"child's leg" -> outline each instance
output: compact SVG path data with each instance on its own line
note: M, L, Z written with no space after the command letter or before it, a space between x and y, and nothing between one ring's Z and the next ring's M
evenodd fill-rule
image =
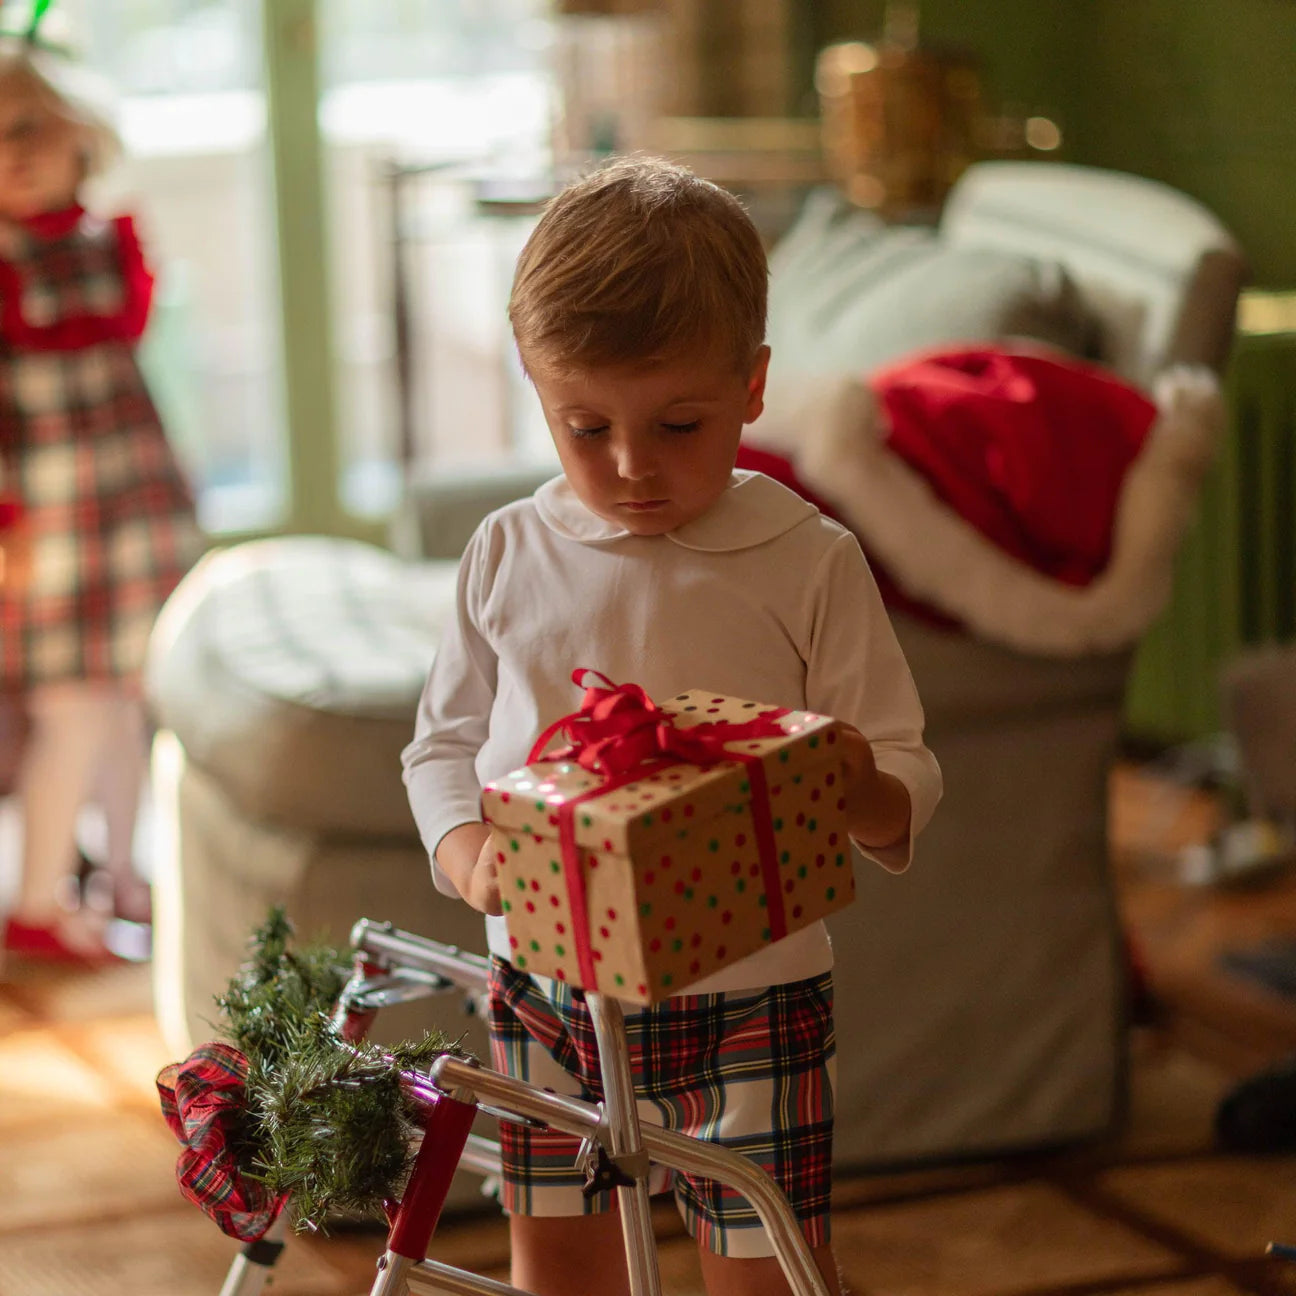
M776 1258L743 1259L719 1256L705 1247L699 1247L699 1254L706 1292L710 1296L780 1296L790 1290ZM830 1245L813 1248L813 1255L831 1296L846 1296Z
M75 841L77 815L88 794L116 710L113 691L81 680L37 687L28 699L31 726L18 778L23 824L23 869L15 919L31 926L52 926L64 916L66 895L77 868Z
M619 1213L615 1210L593 1215L560 1217L510 1215L511 1285L539 1296L584 1296L595 1292L600 1296L628 1296L629 1287Z
M113 721L100 757L95 793L104 817L106 854L103 863L111 893L108 906L116 916L146 923L150 918L149 887L135 869L134 838L147 765L146 736L141 704L133 695L123 691L117 694Z

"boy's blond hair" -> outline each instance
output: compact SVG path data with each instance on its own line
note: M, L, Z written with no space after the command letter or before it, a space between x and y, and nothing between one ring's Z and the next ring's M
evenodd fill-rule
M33 45L20 37L0 36L0 94L30 95L81 130L85 177L97 174L106 169L121 153L121 142L114 119L114 103L112 93L101 78L62 52Z
M749 216L733 195L680 166L656 158L628 157L610 163L561 191L549 204L518 259L508 313L522 360L527 369L566 370L620 364L648 364L679 357L694 348L712 349L745 372L752 365L765 334L768 269L764 249Z

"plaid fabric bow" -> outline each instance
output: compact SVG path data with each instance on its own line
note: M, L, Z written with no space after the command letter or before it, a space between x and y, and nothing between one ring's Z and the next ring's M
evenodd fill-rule
M241 1172L230 1143L244 1109L248 1061L240 1051L223 1043L209 1043L194 1051L186 1061L169 1065L160 1072L156 1081L165 1120L184 1148L177 1162L177 1179L182 1194L216 1222L224 1233L245 1242L257 1241L269 1228L286 1202Z

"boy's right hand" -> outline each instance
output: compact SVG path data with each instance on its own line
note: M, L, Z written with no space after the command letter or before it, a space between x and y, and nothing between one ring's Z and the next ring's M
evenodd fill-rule
M483 823L465 823L453 829L441 840L436 852L436 862L464 900L477 910L490 915L500 915L502 910L497 870L497 849L489 826Z

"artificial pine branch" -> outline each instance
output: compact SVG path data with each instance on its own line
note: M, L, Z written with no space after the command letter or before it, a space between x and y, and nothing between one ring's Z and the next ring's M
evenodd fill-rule
M246 1121L237 1151L241 1167L276 1193L289 1194L288 1210L297 1228L323 1228L330 1215L382 1218L384 1201L398 1199L411 1170L420 1109L406 1094L399 1079L402 1072L425 1070L438 1055L458 1049L439 1032L391 1049L344 1043L329 1017L349 974L340 952L321 944L292 949L292 929L281 907L275 908L252 938L251 958L217 1001L230 1039L248 1058Z

